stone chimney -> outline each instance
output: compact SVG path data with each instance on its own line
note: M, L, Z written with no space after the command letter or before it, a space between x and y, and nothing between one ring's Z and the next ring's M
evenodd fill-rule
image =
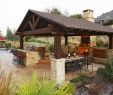
M93 10L87 9L88 10L83 10L83 18L91 22L94 22L94 19ZM93 47L91 46L96 46L96 36L91 36L90 39L90 46Z
M94 22L93 10L87 9L88 10L83 10L83 18L89 21Z

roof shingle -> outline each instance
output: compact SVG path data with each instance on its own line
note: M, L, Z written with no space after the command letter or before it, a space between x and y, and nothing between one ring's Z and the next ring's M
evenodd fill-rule
M81 19L69 17L58 15L48 13L44 12L41 12L33 10L29 10L28 13L30 12L38 16L39 16L44 19L48 21L50 21L63 26L69 28L80 29L84 30L88 30L98 32L100 32L113 33L113 29L107 26L103 26L103 25L91 22L84 19ZM21 24L17 31L18 33L19 31L19 29L23 27L20 26L22 26Z
M42 17L57 23L69 28L83 29L95 31L108 32L113 32L113 29L108 27L109 26L103 26L103 25L91 22L84 19L81 19L69 17L58 15L48 13L44 12L35 11L33 10L29 10L36 14L41 16Z

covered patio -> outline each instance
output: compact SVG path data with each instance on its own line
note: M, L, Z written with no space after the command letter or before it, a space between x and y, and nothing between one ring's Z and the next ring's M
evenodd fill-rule
M65 41L65 46L68 46L68 37L71 36L80 36L89 38L90 36L103 35L107 35L109 38L109 49L112 49L113 47L113 29L106 26L102 26L102 25L90 22L83 19L79 19L75 18L67 17L59 15L50 14L50 13L41 12L33 10L28 10L28 11L22 22L19 27L16 33L16 35L19 35L20 39L20 49L24 49L24 38L25 36L29 36L48 37L54 37L54 56L51 60L51 77L59 82L61 82L65 80L65 64L67 56L70 56L69 53L66 55L62 52L61 41L61 37L64 37ZM97 52L98 54L96 55L104 55L99 52ZM85 47L84 45L83 47Z

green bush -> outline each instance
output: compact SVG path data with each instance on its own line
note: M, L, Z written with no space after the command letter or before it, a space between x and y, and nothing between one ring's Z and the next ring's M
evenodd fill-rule
M56 85L56 82L49 79L48 78L38 79L35 74L34 74L31 80L29 80L19 83L18 89L16 91L16 95L72 95L73 92L74 94L75 89L73 85L71 84L66 84L59 86Z
M96 46L99 47L108 47L108 43L106 43L101 40L97 40L96 42Z
M11 48L11 43L5 43L5 47L8 49Z
M105 66L105 68L101 68L97 69L97 75L102 77L103 79L103 80L111 82L113 82L113 58L108 58L110 59L107 59Z
M84 75L79 75L78 77L74 78L71 80L69 81L72 83L84 82L86 78L86 76Z
M50 52L54 52L54 45L53 44L49 44L48 47L48 48Z

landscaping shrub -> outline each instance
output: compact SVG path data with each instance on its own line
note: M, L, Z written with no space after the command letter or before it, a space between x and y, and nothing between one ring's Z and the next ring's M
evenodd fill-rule
M69 81L72 83L76 83L85 81L86 77L85 75L79 75L78 77L74 78L71 80Z
M56 84L56 82L51 80L47 78L44 78L39 80L36 76L35 74L34 74L31 80L29 80L19 83L18 90L16 91L16 95L71 95L75 90L74 86L71 84L65 84L58 87Z
M48 48L50 52L54 52L54 45L53 44L49 44L48 47Z
M102 77L103 79L103 80L111 82L113 82L113 58L108 58L110 59L107 59L105 66L105 68L99 68L97 71L97 75Z
M5 47L8 49L11 48L11 43L5 43Z
M97 47L104 47L107 48L109 44L108 41L107 41L108 39L106 37L103 37L103 39L99 36L96 38L96 45ZM104 39L104 40L103 40Z
M10 91L10 89L11 77L12 73L7 74L9 75L3 75L0 71L0 95L9 95Z

